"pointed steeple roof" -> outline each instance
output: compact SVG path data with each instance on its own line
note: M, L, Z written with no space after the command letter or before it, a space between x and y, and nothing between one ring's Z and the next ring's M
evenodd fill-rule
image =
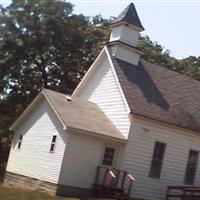
M144 28L141 23L139 18L135 7L133 3L132 3L123 11L121 11L123 12L110 23L113 24L120 22L125 22L133 25L139 28L140 29L144 30Z

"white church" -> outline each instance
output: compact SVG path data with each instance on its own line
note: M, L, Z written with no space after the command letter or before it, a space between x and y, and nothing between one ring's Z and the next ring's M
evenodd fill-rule
M151 63L141 58L142 53L137 47L138 38L144 29L136 11L135 6L131 3L111 24L111 33L110 38L71 96L46 89L42 90L34 100L11 127L14 135L8 162L4 185L9 185L47 191L54 194L72 196L90 195L94 193L102 197L112 197L118 199L126 199L130 197L152 200L165 200L168 186L173 186L193 188L200 186L200 161L199 157L200 145L200 82L156 64Z

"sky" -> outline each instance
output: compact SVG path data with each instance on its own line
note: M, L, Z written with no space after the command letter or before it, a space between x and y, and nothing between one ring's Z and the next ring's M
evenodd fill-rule
M128 5L132 2L135 4L138 14L143 25L145 30L141 35L147 35L152 39L150 40L156 41L166 49L170 50L172 56L180 59L187 57L191 55L196 56L200 56L200 0L135 0L131 1L127 0L71 0L70 2L75 5L74 12L78 14L82 13L87 16L94 16L100 13L104 18L108 18L111 16L115 16L119 15L122 10ZM7 6L11 1L9 0L0 0L0 4Z

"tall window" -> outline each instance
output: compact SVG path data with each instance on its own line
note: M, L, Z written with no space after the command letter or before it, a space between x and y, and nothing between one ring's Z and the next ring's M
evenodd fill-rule
M23 137L23 135L20 135L17 147L18 149L22 149L21 148Z
M112 166L114 158L115 150L115 148L107 147L106 146L104 154L103 163L105 165Z
M54 152L55 150L55 148L57 137L56 135L53 135L51 144L50 148L50 152Z
M160 142L156 142L155 145L152 159L151 166L150 170L149 175L151 178L160 178L161 171L162 167L162 163L163 163L164 156L166 145L165 143Z
M198 159L199 155L199 152L192 150L190 150L188 160L186 171L185 176L185 181L184 179L185 184L194 184L195 177L197 166Z

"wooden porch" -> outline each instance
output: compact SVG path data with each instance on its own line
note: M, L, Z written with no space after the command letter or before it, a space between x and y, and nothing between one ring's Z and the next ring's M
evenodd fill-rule
M200 200L200 187L196 187L190 186L192 187L176 186L168 186L165 200Z
M120 200L128 200L130 197L131 192L133 184L134 178L131 174L123 170L120 170L115 168L111 168L103 166L98 166L97 169L96 173L95 182L93 186L94 195L99 198L112 198Z

